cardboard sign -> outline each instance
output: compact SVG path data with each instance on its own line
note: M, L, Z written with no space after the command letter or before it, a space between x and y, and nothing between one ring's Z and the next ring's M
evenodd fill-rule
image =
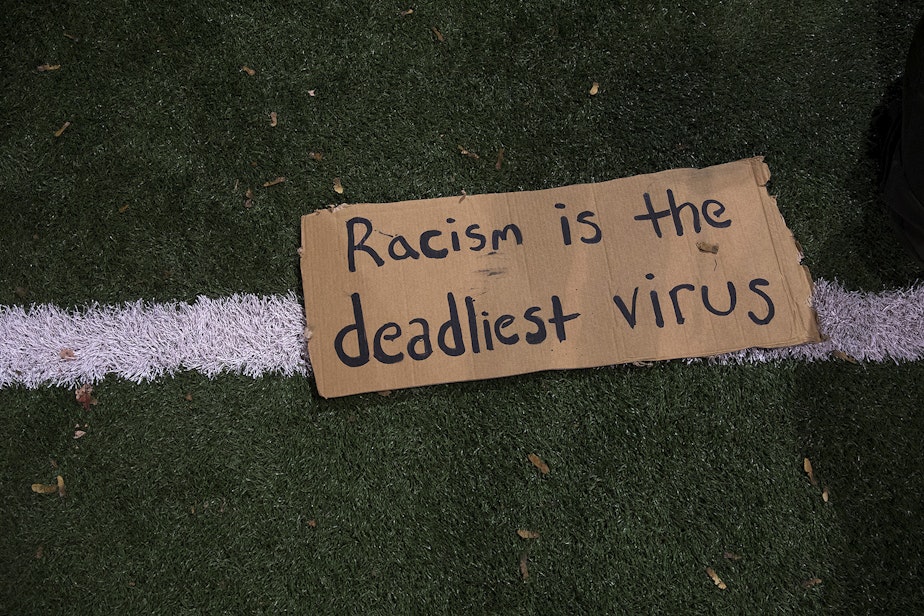
M598 183L519 193L473 195L384 204L344 205L302 217L302 268L310 358L321 395L329 397L439 383L496 377L550 369L582 368L637 361L706 356L752 347L779 347L820 340L811 302L811 280L795 242L765 186L770 172L760 157L699 170L680 169Z

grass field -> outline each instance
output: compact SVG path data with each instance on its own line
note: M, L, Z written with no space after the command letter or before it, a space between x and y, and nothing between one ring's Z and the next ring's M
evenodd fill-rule
M0 614L366 613L681 613L702 614L917 613L923 611L924 364L775 363L747 367L677 363L549 373L327 400L319 397L310 378L179 375L140 386L111 377L95 387L96 404L85 411L68 388L0 389ZM636 2L289 2L228 4L194 0L187 2L13 2L0 13L0 304L53 303L60 306L298 291L299 216L332 203L386 201L543 188L764 155L773 173L770 187L815 276L866 292L908 286L924 273L901 249L876 202L876 169L866 147L871 115L896 77L924 2L729 0ZM31 483L51 483L61 474L68 496L33 494ZM549 465L545 476L526 459L533 452ZM816 487L803 472L803 458L813 461ZM728 585L718 589L705 569L709 567ZM459 145L482 157L460 156Z

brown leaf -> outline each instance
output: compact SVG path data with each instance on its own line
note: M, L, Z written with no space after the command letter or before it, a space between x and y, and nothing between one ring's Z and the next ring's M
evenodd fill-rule
M184 399L189 402L193 401L193 397L191 393L187 393L184 395Z
M803 467L804 471L807 475L810 482L813 486L817 486L818 482L814 474L812 464L809 458L805 457L803 463Z
M399 12L399 15L403 17L404 16L410 15L414 13L414 9L410 8L409 9L403 10Z
M707 573L712 580L716 586L722 590L726 590L727 586L718 575L712 567L707 567L706 570Z
M73 438L76 440L77 439L81 438L87 434L87 432L83 430L77 429L79 430L75 430Z
M822 498L825 503L829 502L829 490L827 486L826 485L823 489L822 494Z
M469 151L461 145L456 145L461 155L469 157L475 159L480 159L480 156L476 153Z
M34 558L37 559L42 559L44 554L44 549L42 545L39 545L36 550L35 553Z
M270 126L272 127L276 127L277 125L277 113L274 111L270 113Z
M505 149L504 147L500 147L496 158L495 167L496 170L501 170L504 158Z
M307 92L310 97L315 97L316 95L316 89L310 89L312 90L308 90Z
M521 577L525 581L529 578L528 563L528 554L524 551L520 556L519 562L519 566Z
M335 177L333 180L333 190L338 194L344 194L344 188L339 177Z
M316 528L317 526L317 521L314 519L312 519L307 522L308 526L312 528Z
M61 137L65 131L70 125L71 124L69 121L65 121L65 123L54 133L54 137L57 138Z
M83 406L85 410L89 410L91 405L97 405L97 400L92 396L93 388L91 384L85 384L76 390L75 395L77 402Z
M593 83L589 91L589 95L591 96L595 96L599 91L599 85L597 82L593 82Z
M434 26L430 28L432 29L431 30L436 37L436 38L440 43L444 42L444 38L442 34L438 28Z
M534 453L530 453L527 457L530 462L544 475L549 474L550 470L548 466L539 456Z
M822 583L822 579L815 577L802 581L802 588L808 589L813 587Z
M38 66L37 69L39 72L43 72L59 70L62 66L58 64L52 65L46 63Z
M859 364L858 360L845 352L840 350L835 350L831 354L834 358L843 361L854 364Z
M32 491L39 494L52 494L57 492L58 488L56 484L48 484L34 483L31 487Z
M323 154L320 152L309 152L308 157L313 160L317 161L321 161L323 158Z
M119 214L124 213L130 208L130 205L128 204L123 204L118 210Z
M695 243L697 248L700 252L715 254L718 252L719 248L718 244L700 241Z
M277 185L286 181L286 178L282 176L279 176L274 179L263 183L263 187L265 188Z
M741 560L741 556L733 552L727 551L723 552L723 557L728 560L737 561Z
M242 71L246 73L246 74L250 76L254 76L257 72L255 70L245 65L241 67L240 71Z
M383 391L378 391L377 394L383 397L387 397L391 395L393 393L392 390L381 390Z
M79 38L66 32L63 32L64 36L69 39L75 42L79 42Z
M76 359L75 353L72 349L64 348L59 351L59 357L63 360L68 361Z
M467 192L463 189L461 191L461 196L459 200L459 203L463 202L467 196Z
M538 539L540 536L538 532L533 531L525 529L517 529L517 535L523 539Z
M58 496L62 498L66 496L66 492L64 483L63 476L59 474L56 479L57 483L57 490Z

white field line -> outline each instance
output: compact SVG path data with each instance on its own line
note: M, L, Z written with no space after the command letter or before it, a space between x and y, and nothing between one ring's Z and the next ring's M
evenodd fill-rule
M299 375L311 374L305 351L303 308L293 292L283 296L235 295L220 299L199 298L193 303L146 304L140 301L117 306L92 305L71 312L46 304L23 307L0 306L0 386L21 385L31 388L47 385L72 385L98 381L110 374L139 383L184 370L196 370L211 377L226 371L256 377L264 374ZM835 283L817 280L813 300L826 342L779 349L750 349L709 359L722 363L746 363L792 359L812 361L830 358L833 351L842 351L861 361L912 361L924 359L924 286L878 293L850 292Z

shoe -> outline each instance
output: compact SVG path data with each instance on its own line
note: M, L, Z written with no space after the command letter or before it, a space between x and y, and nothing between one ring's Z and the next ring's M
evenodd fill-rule
M924 18L917 25L907 59L902 85L900 111L900 116L895 106L890 110L894 120L886 140L885 151L885 169L880 188L881 199L895 226L899 236L910 252L924 264Z

